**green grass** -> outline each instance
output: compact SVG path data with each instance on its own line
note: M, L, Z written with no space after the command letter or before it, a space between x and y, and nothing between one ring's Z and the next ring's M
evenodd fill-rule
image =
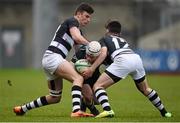
M12 109L15 105L19 105L36 99L40 96L48 94L48 90L46 80L43 72L39 70L0 70L0 122L36 122L40 121L45 122L91 122L150 122L176 122L180 121L180 93L178 92L180 87L180 76L176 76L148 75L149 85L158 92L167 109L173 114L173 118L162 118L159 113L152 105L143 95L138 92L133 82L130 77L125 79L111 87L107 90L112 108L116 114L114 118L103 118L99 119L91 118L70 118L71 108L72 108L71 99L71 84L65 80L64 83L63 96L61 102L57 104L48 106L33 110L29 111L25 116L17 116L13 113ZM10 80L12 85L10 86L7 81ZM97 108L102 111L101 105Z

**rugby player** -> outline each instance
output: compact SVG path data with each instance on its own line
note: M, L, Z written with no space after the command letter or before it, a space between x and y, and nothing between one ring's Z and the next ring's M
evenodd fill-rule
M164 117L168 117L166 118L172 117L172 114L166 110L159 96L158 97L158 93L149 86L147 81L145 72L142 61L139 55L135 53L132 49L130 49L128 44L125 39L122 38L120 34L121 32L121 25L119 21L113 20L115 21L111 21L106 24L106 34L100 41L102 47L101 52L101 53L97 59L89 69L91 69L84 72L84 76L88 76L92 74L91 72L93 72L103 61L107 56L111 57L111 59L113 62L110 66L106 68L105 73L104 71L95 83L93 87L95 95L98 100L99 103L101 104L104 111L95 117L113 117L115 114L110 105L107 94L105 90L107 88L118 82L122 79L123 79L128 75L130 75L134 81L137 88L144 96L148 98L151 103L160 111L160 114Z
M76 72L76 71L70 62L69 62L65 59L72 47L77 44L82 44L86 45L90 42L84 37L83 38L81 31L79 27L85 26L90 22L92 15L94 11L92 7L88 4L86 3L82 3L76 8L74 16L67 19L61 24L59 26L56 31L54 36L47 50L46 50L42 60L42 65L44 70L47 77L48 86L49 90L49 94L41 97L35 100L25 104L21 106L16 106L12 109L16 114L17 115L24 115L27 111L44 106L57 103L60 102L62 93L63 85L62 81L65 79L73 83L72 88L72 103L73 105L72 110L71 117L80 117L92 116L94 115L90 114L80 111L81 93L82 85L84 80L82 76Z

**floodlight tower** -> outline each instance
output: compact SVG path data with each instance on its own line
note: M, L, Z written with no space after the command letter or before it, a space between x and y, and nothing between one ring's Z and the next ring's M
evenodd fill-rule
M32 7L33 15L33 30L32 51L32 62L33 60L32 66L35 68L40 68L41 66L41 61L43 54L47 48L50 43L52 39L56 29L58 25L58 17L59 13L58 12L59 0L33 0L33 9Z

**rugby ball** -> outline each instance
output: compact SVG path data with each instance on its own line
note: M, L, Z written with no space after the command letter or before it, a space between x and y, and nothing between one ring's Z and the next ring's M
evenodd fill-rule
M77 61L76 61L74 65L76 70L78 73L82 73L84 69L91 66L91 63L87 61L89 60L84 59L81 59Z

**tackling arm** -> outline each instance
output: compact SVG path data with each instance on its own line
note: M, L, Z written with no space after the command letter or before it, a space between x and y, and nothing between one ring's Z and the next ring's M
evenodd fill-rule
M95 61L91 66L92 67L87 68L86 71L85 71L81 74L86 78L87 78L91 77L98 66L100 66L105 59L107 55L107 49L108 48L105 47L101 48L101 52L97 59Z
M72 36L72 37L75 41L76 43L81 44L87 45L89 43L87 39L86 39L81 35L80 30L76 27L72 27L71 29L70 27L70 32Z
M94 72L97 67L100 66L105 59L107 55L107 48L106 47L102 47L101 49L101 53L100 54L93 64L91 65L90 69Z

